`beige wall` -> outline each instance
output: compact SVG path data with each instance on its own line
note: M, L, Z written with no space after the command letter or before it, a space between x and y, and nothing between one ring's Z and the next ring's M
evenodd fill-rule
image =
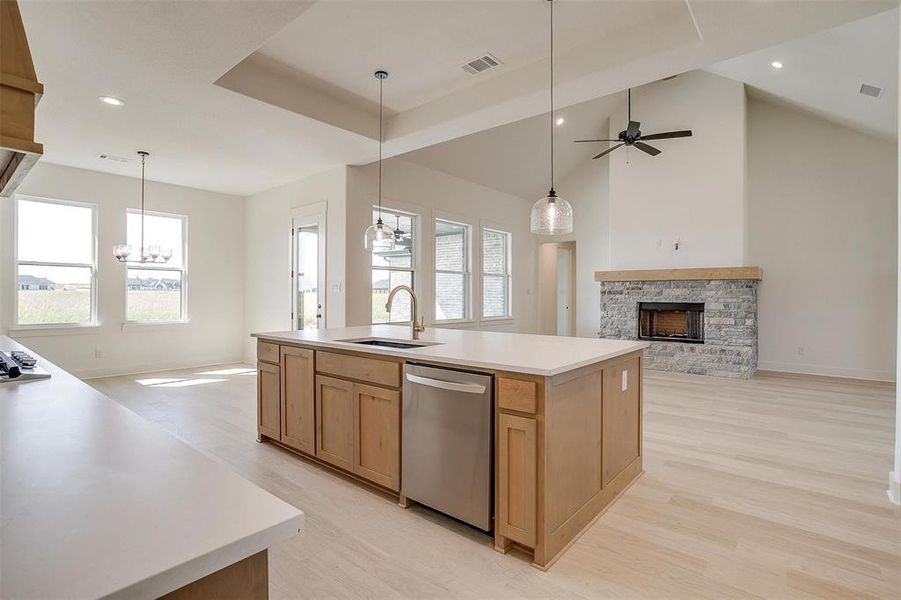
M96 204L98 208L98 326L85 329L26 330L9 332L12 337L79 376L86 377L239 361L242 357L243 311L243 198L148 181L146 187L147 209L188 216L186 293L188 322L184 324L125 325L125 266L117 262L112 254L113 245L124 241L127 208L140 208L140 180L39 162L17 191L24 195ZM12 202L4 198L0 205L3 220L0 246L3 290L0 299L1 331L13 326L12 296L15 292L14 271L12 261L13 239Z
M621 148L611 154L609 159L610 179L610 259L612 267L624 269L729 266L744 264L745 206L745 94L743 84L702 71L693 71L669 80L643 86L632 91L632 117L640 123L644 134L692 128L693 138L650 142L663 151L659 156L651 157L638 150ZM628 119L624 104L610 119L610 135L614 139ZM672 246L677 239L681 241L678 252Z
M326 327L339 327L344 325L345 309L345 244L347 168L342 166L309 176L288 184L259 193L246 199L244 214L244 236L246 251L243 264L246 284L244 291L244 355L249 360L255 359L255 343L249 336L254 332L291 330L291 245L292 209L323 202L327 205L326 224L327 261Z
M845 128L799 110L778 106L752 98L748 110L748 262L764 268L759 298L759 368L886 380L894 380L897 261L897 144Z
M529 231L529 204L522 199L394 157L383 164L383 206L413 213L420 216L416 286L426 324L431 324L434 317L433 271L433 218L443 217L470 225L473 233L472 256L472 287L473 321L459 326L504 331L533 332L537 330L537 301L535 295L537 272L537 240ZM362 236L371 219L371 207L377 203L377 163L365 166L348 168L347 256L347 325L366 325L371 321L370 270L370 255L363 249ZM480 229L482 225L512 232L513 271L512 290L513 319L501 321L481 321L479 317L481 287L479 266Z

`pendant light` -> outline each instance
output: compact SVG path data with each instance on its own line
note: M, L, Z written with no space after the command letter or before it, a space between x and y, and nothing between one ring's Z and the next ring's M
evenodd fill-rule
M376 223L368 227L364 234L364 249L369 252L386 252L394 249L395 243L395 236L394 231L383 223L381 211L382 168L383 116L383 82L389 76L385 70L379 70L374 73L375 78L379 80L379 148L378 171L378 218Z
M550 132L550 189L548 195L535 202L531 210L531 232L537 234L564 234L571 233L573 229L573 213L571 204L557 195L554 189L554 133L555 129L554 106L554 49L553 0L549 0L550 4L550 112L549 116Z
M144 246L145 179L145 162L147 157L149 157L149 153L145 151L136 152L141 159L141 226L139 256L138 260L131 262L150 263L166 263L172 256L172 248L162 248L158 245ZM127 262L132 252L131 246L127 243L123 244L116 244L113 249L115 258L120 262Z

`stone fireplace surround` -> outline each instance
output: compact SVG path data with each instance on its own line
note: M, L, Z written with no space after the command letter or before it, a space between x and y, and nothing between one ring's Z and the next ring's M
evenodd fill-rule
M645 353L645 368L717 376L747 378L756 372L758 347L757 304L757 287L763 271L757 267L724 267L697 269L673 269L638 271L600 271L595 278L600 284L601 321L598 337L616 339L638 339L639 302L657 302L704 303L704 344L694 344L666 341L652 341Z

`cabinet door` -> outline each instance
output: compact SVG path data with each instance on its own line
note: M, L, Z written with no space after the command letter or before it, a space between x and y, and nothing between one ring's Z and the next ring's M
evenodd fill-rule
M496 525L501 535L529 547L534 547L536 538L536 476L537 420L504 413L499 413L498 420L497 468L498 472L498 512Z
M602 454L604 485L608 484L637 458L640 453L641 410L640 395L640 381L641 375L639 358L633 358L604 369L603 380L603 411L602 415L603 445Z
M281 424L280 417L280 388L279 365L262 362L257 362L258 422L258 433L279 441Z
M354 463L354 473L378 484L396 491L400 490L400 395L398 391L360 384L355 384L356 417Z
M280 359L281 371L281 430L283 443L296 449L311 454L315 454L315 387L313 357L312 350L281 345Z
M318 375L316 379L316 456L323 460L348 471L353 471L354 457L355 403L353 383L339 379Z

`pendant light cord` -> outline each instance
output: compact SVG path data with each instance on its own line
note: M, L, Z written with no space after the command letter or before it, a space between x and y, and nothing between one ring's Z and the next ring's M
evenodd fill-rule
M379 107L379 152L378 175L378 208L379 218L378 220L381 224L381 205L382 183L382 149L383 135L382 131L383 111L383 83L384 79L380 76L379 80L380 84Z
M142 175L141 198L141 236L140 240L141 246L139 251L140 253L140 258L143 263L144 259L144 223L145 201L145 163L146 155L142 154L141 156L142 164Z
M554 126L554 50L554 0L550 0L550 120L550 176L551 190L553 193L554 187Z

